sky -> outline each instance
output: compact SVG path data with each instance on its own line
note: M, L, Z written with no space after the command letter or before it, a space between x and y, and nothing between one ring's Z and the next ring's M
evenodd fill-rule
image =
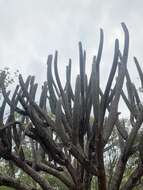
M138 78L133 60L133 56L136 55L143 69L143 21L143 0L133 0L78 0L23 0L0 0L0 62L1 68L5 67L9 67L12 72L16 71L18 69L23 76L25 77L29 75L36 75L37 81L42 81L46 80L46 62L48 54L53 54L55 50L59 50L59 61L58 65L61 78L64 83L65 77L65 67L68 63L68 59L72 57L72 78L74 82L75 76L78 72L79 67L78 62L78 42L82 40L83 46L87 52L87 63L86 67L88 75L90 73L92 58L97 52L99 40L99 34L100 28L103 28L105 38L104 43L103 56L101 62L101 79L103 86L105 85L107 76L112 63L114 48L114 44L115 38L119 38L121 50L123 47L123 32L121 26L121 22L125 22L130 32L130 49L128 67L134 82L139 80Z

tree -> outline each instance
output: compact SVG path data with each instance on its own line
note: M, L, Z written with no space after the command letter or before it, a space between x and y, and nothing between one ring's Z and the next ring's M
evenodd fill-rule
M113 62L105 90L103 91L100 86L100 64L104 39L102 28L100 31L100 41L97 55L93 57L92 70L89 79L86 73L86 53L83 49L81 43L79 43L79 56L80 74L77 75L74 93L71 84L71 59L66 69L66 83L64 88L61 82L58 71L58 52L56 51L54 56L49 54L47 62L47 79L42 88L40 99L38 103L35 99L38 84L35 82L35 76L29 76L25 82L20 74L19 77L19 82L11 98L4 85L5 73L1 74L1 87L4 99L0 111L0 120L1 124L0 133L0 157L12 163L18 170L22 170L36 182L36 185L23 183L12 176L7 177L0 174L0 184L12 187L16 189L31 190L37 189L50 190L54 189L47 178L48 174L54 176L64 184L69 190L91 190L92 180L97 182L98 190L131 190L138 184L143 174L143 136L140 130L143 122L143 106L140 99L139 94L131 80L127 67L129 44L129 34L126 25L122 23L125 38L123 52L119 48L119 40L115 39L115 46ZM130 112L130 118L131 128L129 131L125 122L119 119L118 107L121 96ZM134 156L137 160L129 175L125 178L129 161ZM142 85L143 87L143 73L139 64L136 58L134 58ZM4 121L4 112L8 103L10 110L9 115L6 121ZM127 96L122 86L126 79ZM26 155L26 148L30 149L30 156ZM54 61L54 75L52 72L52 64ZM47 108L47 103L49 103L50 109L50 114ZM93 109L93 122L90 121ZM106 156L111 155L109 160Z

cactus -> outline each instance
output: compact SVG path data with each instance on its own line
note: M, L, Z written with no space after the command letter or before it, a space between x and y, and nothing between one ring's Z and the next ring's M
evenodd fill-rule
M47 62L47 79L42 88L39 104L35 99L38 84L35 81L35 77L30 75L24 83L23 77L19 74L19 86L17 86L11 100L9 94L6 90L3 81L1 87L4 99L0 112L0 119L1 125L0 132L0 156L5 159L12 161L16 166L20 168L30 176L45 190L53 189L45 178L36 171L42 171L58 178L62 182L71 190L90 190L93 177L97 177L98 190L118 190L133 189L143 174L142 155L142 134L138 146L134 143L139 134L139 130L143 122L143 107L136 87L132 82L127 67L129 44L129 33L126 25L122 22L122 26L124 33L124 47L122 52L119 47L119 40L115 39L115 45L113 61L104 92L101 88L100 83L100 67L104 38L103 29L100 30L100 41L97 55L93 57L92 70L89 77L86 73L86 52L83 48L81 42L79 44L79 60L80 72L76 78L75 92L73 91L71 83L71 58L66 69L66 81L65 86L62 85L58 70L58 52L56 51L54 56L49 54ZM106 169L105 156L112 146L109 145L112 137L112 133L116 129L118 136L115 145L119 145L120 153L114 169L112 177L108 177ZM126 182L122 183L126 166L129 159L137 151L141 152L138 157L140 173L136 168ZM128 132L124 122L119 119L118 107L121 96L130 112L130 120L132 127ZM22 146L23 139L30 139L28 147L32 146L33 161L27 159ZM135 57L134 59L138 72L143 87L143 73L138 61ZM6 124L3 120L5 107L7 103L10 107L10 113ZM127 94L124 92L123 85L126 78ZM16 111L19 115L19 121L16 121L15 115ZM11 146L17 146L14 152ZM93 123L90 122L91 116L93 117ZM50 114L47 109L48 105L50 108ZM51 68L54 67L54 75ZM12 182L17 185L15 181Z

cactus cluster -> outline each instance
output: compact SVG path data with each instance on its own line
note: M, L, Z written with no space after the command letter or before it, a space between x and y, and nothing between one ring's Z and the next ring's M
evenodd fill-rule
M115 39L115 44L113 62L104 92L101 88L100 83L100 64L102 53L104 37L102 28L100 31L100 41L97 55L93 57L92 68L90 76L86 75L86 52L83 48L81 43L79 43L79 61L80 71L76 78L75 90L74 91L71 82L71 72L72 62L70 59L66 71L66 81L65 86L62 85L58 70L58 52L56 51L54 56L49 54L47 61L47 80L43 84L40 97L38 103L35 99L38 85L35 81L35 76L30 76L24 81L22 75L19 75L19 83L16 87L12 96L6 90L4 83L5 73L1 74L0 85L3 96L3 102L0 109L0 157L11 162L32 177L40 186L43 190L52 190L53 188L48 182L38 171L42 171L49 174L53 175L64 183L69 190L91 190L92 177L97 176L98 190L119 190L119 188L129 190L135 186L143 174L143 138L141 133L139 136L139 130L143 122L143 107L136 87L132 82L127 67L129 44L129 33L126 25L122 23L124 35L124 47L122 52L119 47L119 40ZM118 134L117 144L122 145L118 148L120 153L110 181L107 175L104 156L110 148L109 144L114 128ZM121 96L130 112L130 122L132 126L130 130L127 130L126 126L120 121L119 116L118 107ZM139 163L136 170L135 169L127 181L123 185L122 182L127 162L132 155L139 151L138 159ZM28 185L21 184L10 177L11 182L4 181L1 175L0 180L5 185L22 189L37 189ZM136 58L134 59L143 88L143 73L139 64ZM32 159L27 158L23 146L25 142L31 151ZM10 110L7 121L4 120L6 105L9 105ZM127 95L122 87L126 79ZM133 143L140 136L138 144ZM50 113L48 110L48 105L50 108ZM52 68L54 66L54 74ZM93 120L91 123L91 116Z

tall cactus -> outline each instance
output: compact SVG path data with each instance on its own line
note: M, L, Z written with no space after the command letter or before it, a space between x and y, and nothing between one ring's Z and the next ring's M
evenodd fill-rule
M0 110L0 120L1 124L0 133L0 156L5 159L10 161L30 176L39 184L42 189L46 190L53 189L45 178L37 171L41 171L54 176L64 183L67 188L71 190L91 190L92 179L96 177L99 190L118 190L133 189L143 174L142 153L142 134L138 133L143 121L143 107L137 90L135 86L131 81L127 66L129 43L129 34L126 25L122 22L122 26L124 33L124 44L123 53L119 48L119 40L115 39L115 46L112 66L104 92L101 88L100 83L100 65L102 53L104 37L102 28L100 31L100 39L98 53L93 58L92 69L89 77L86 73L86 53L80 41L79 46L79 61L80 71L76 78L75 90L73 91L71 80L71 59L66 69L66 82L64 87L61 81L58 70L58 52L56 51L54 56L49 54L47 62L47 79L42 88L39 104L35 99L38 84L35 81L35 77L29 76L25 82L20 74L19 77L19 87L18 85L11 100L4 84L3 79L4 73L1 79L1 87L4 99L3 103ZM132 127L128 133L124 122L120 121L118 107L122 96L131 114L130 120ZM118 150L117 161L113 170L113 175L107 172L106 160L105 159L107 152L111 150L114 145ZM138 161L139 163L136 169L134 170L125 183L123 181L128 159L137 152L139 151ZM32 160L26 157L23 144L27 139L29 142L27 146L31 147ZM6 124L3 120L6 102L10 107L10 113ZM8 185L12 187L21 188L22 184L18 184L14 179L10 178L11 182L3 182L4 185ZM142 85L143 85L143 73L139 64L136 58L134 58ZM110 145L114 130L118 135L116 141ZM128 97L124 92L123 85L126 78L127 91ZM16 111L20 117L17 122L15 115ZM23 189L27 189L27 185L23 185ZM135 143L137 138L140 138L139 142ZM50 108L50 113L47 109L48 105ZM54 73L51 71L54 66ZM0 176L0 184L2 180ZM93 117L93 122L90 121ZM15 150L12 149L16 146Z

